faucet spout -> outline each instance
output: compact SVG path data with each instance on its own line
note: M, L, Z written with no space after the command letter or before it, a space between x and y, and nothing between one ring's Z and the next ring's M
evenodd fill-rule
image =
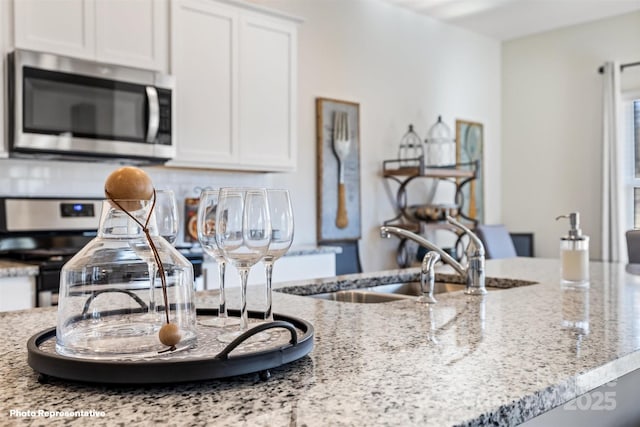
M419 235L408 230L394 226L380 226L380 235L384 238L390 238L394 234L401 237L409 239L430 250L439 254L442 261L450 265L463 279L467 274L463 266L452 257L430 241Z
M466 253L468 260L468 266L465 268L456 260L447 253L437 246L423 237L406 229L394 226L384 226L380 227L380 233L382 238L390 238L392 234L411 240L428 249L439 254L442 261L450 265L464 280L466 284L466 289L465 293L471 295L483 295L487 293L485 286L485 254L484 247L480 239L468 228L451 217L447 215L447 221L467 235L468 235L470 242L467 248ZM431 265L436 264L433 260Z

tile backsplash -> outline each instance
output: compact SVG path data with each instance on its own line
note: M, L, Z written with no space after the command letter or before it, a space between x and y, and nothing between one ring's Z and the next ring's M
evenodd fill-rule
M0 197L103 197L104 181L110 173L122 165L111 163L15 159L1 159L0 164ZM155 187L159 189L165 188L174 190L183 215L182 206L186 197L197 197L202 187L241 186L271 186L272 174L259 173L229 172L174 168L161 166L142 166L152 179ZM183 242L182 227L177 243Z

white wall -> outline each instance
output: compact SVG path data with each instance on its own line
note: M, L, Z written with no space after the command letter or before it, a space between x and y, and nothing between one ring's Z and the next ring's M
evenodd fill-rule
M490 223L500 220L500 45L497 41L453 27L378 0L266 0L259 3L306 19L299 29L298 167L296 173L278 174L237 174L154 168L150 170L156 186L173 186L180 196L191 195L194 187L230 183L281 186L291 189L296 220L295 244L314 244L316 240L316 167L315 97L328 97L360 103L362 241L361 254L364 270L371 271L394 267L396 240L380 240L377 227L385 220L395 215L381 175L382 161L397 157L397 145L411 122L422 138L440 114L453 130L456 118L480 122L485 124L486 218ZM0 164L0 195L101 195L104 180L114 165L2 160Z
M316 172L315 97L327 97L360 103L362 241L360 248L364 271L372 271L395 267L395 250L398 240L381 240L377 227L395 215L381 175L383 160L396 158L398 144L411 122L422 139L439 114L453 130L456 118L481 122L485 124L486 195L487 221L498 221L500 217L500 45L497 41L437 22L429 18L378 0L266 0L258 3L302 17L305 21L299 29L299 67L298 128L299 146L298 169L296 173L274 176L274 180L290 187L296 200L297 238L307 242L316 241L316 207L315 194Z
M566 222L561 223L554 220L556 216L573 211L580 211L583 231L591 237L591 259L601 259L601 140L602 128L601 123L602 77L596 70L606 61L635 62L640 60L640 13L633 13L588 24L580 25L515 40L504 43L502 53L502 177L502 219L510 230L535 232L536 256L558 257L559 238L568 228ZM621 77L624 88L640 87L640 67L626 69Z
M8 97L7 92L4 88L6 88L6 54L9 50L12 43L12 38L9 29L13 27L10 24L10 16L12 16L12 5L7 1L0 1L0 54L3 56L0 59L0 82L2 82L2 90L0 90L0 117L4 118L0 122L0 158L4 158L8 157L7 151L8 149L8 130L4 120Z

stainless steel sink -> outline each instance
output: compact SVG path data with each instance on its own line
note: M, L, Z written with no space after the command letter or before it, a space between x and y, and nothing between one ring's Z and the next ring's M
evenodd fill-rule
M407 282L405 283L399 283L377 286L368 288L365 290L380 293L410 296L419 296L422 294L421 287L419 282ZM434 294L464 290L466 286L462 284L443 282L434 282Z
M402 282L340 291L308 295L310 297L341 302L358 303L380 303L415 298L421 295L421 288L419 282ZM519 279L487 277L487 282L486 289L491 292L502 289L507 289L536 284L536 282ZM459 283L453 283L446 280L456 280L442 277L439 282L435 282L434 287L434 293L439 294L452 292L465 291L466 285ZM293 292L287 292L283 289L276 290L288 293L295 293Z
M408 282L406 283L399 283L376 286L351 290L347 290L325 293L310 295L311 297L341 302L360 303L380 303L414 298L421 295L421 288L419 282ZM449 292L460 291L465 289L466 285L442 282L435 282L434 294Z
M314 298L324 299L341 302L358 303L379 303L402 300L409 298L408 296L396 294L387 294L379 292L374 292L358 289L360 290L348 290L333 292L309 295Z

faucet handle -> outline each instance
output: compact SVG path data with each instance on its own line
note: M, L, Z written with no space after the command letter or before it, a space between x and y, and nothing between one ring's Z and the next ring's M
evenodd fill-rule
M420 278L421 294L416 300L417 302L431 304L438 303L434 296L435 276L435 270L434 272L435 264L441 259L440 254L434 251L429 251L424 257L421 266L421 274Z
M484 246L482 242L477 235L473 232L467 227L453 218L449 215L447 215L446 218L448 222L468 235L470 240L476 248L476 254L479 256L484 256L485 252Z

